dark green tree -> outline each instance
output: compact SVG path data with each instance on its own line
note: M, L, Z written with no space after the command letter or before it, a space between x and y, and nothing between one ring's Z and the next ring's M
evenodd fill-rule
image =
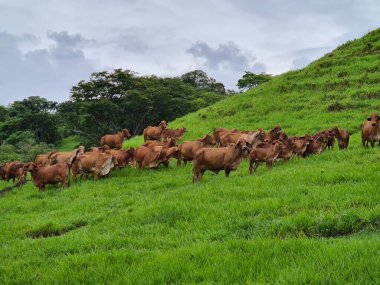
M242 78L238 80L237 87L238 85L239 89L243 91L255 87L259 86L259 85L269 81L272 79L272 76L268 74L260 73L262 74L257 74L247 71L245 71L245 73Z

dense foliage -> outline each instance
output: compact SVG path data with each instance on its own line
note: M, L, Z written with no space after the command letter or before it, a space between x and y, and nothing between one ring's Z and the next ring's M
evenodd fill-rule
M84 142L91 144L96 144L102 134L116 132L123 128L128 128L134 134L141 134L143 129L148 125L155 125L162 120L171 121L188 113L192 112L216 102L224 97L225 91L223 84L217 82L202 71L195 71L187 73L177 78L162 78L155 76L137 76L133 71L117 69L110 73L105 71L92 74L89 81L82 81L71 89L71 101L63 103L58 106L58 112L65 120L67 128L74 134L79 134Z
M116 132L126 127L134 134L140 134L147 125L154 125L163 120L171 121L186 114L207 106L220 100L226 96L223 84L208 76L205 72L198 70L190 72L176 78L162 78L155 76L140 76L129 70L116 69L112 72L105 71L93 73L88 81L81 81L71 89L71 100L58 104L36 96L15 102L8 107L0 107L0 144L4 144L0 149L0 163L10 159L30 160L31 155L24 153L21 146L27 144L31 149L44 150L58 146L62 138L72 135L79 137L79 143L89 146L98 144L100 138L103 134Z

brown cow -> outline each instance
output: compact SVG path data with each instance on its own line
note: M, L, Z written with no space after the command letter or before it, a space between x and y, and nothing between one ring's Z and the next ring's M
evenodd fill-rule
M168 147L172 147L177 145L176 139L174 138L172 138L168 141L164 141L148 140L145 142L144 142L143 146L145 146L151 148L155 146L162 146L168 148Z
M206 170L214 171L214 173L218 173L219 171L224 170L227 178L231 171L237 169L247 152L249 152L251 148L251 144L240 138L237 144L232 143L226 147L218 148L202 148L197 151L194 156L193 177L193 183L201 180Z
M159 158L161 162L157 165L159 166L161 163L166 167L170 166L169 165L169 160L174 157L177 157L178 149L178 147L177 146L167 147L160 146L156 146L152 148L153 151L160 152L160 158Z
M278 156L277 159L283 159L286 164L288 161L292 156L294 152L295 146L294 148L295 143L294 139L287 139L279 141L283 144L280 144L280 151Z
M126 150L109 150L110 153L116 158L117 164L118 165L116 165L119 169L124 168L129 164L129 162L133 160L134 152L134 148L131 147Z
M84 154L84 146L79 146L78 148L73 150L74 151L66 152L56 152L51 155L49 159L50 159L50 165L57 164L55 163L65 162L70 165L72 165L74 161Z
M118 134L108 134L103 136L100 141L100 145L103 146L107 145L114 148L119 149L122 147L123 142L125 138L128 139L132 136L131 135L128 129L122 129L122 131L117 133Z
M136 148L134 153L135 167L140 167L138 168L144 169L145 167L150 168L158 168L158 167L163 161L162 146L156 146L152 148L149 148L145 146L141 146L137 148Z
M373 113L364 123L361 130L362 140L362 145L367 148L369 143L373 148L377 140L379 148L380 146L380 117L377 113Z
M299 156L303 156L307 148L307 147L310 143L310 141L305 138L307 137L304 136L302 137L294 137L294 146L293 144L294 150L294 154L298 155Z
M326 146L327 149L333 149L335 140L335 136L334 136L333 132L328 129L326 129L323 133L327 139Z
M272 129L269 133L265 134L264 141L269 142L271 142L279 139L280 134L282 133L282 129L280 125L277 125L276 127Z
M148 140L161 140L162 138L163 131L167 128L167 124L166 121L161 121L159 125L156 127L150 126L146 127L143 131L144 138L144 142Z
M312 154L320 154L325 148L325 146L327 142L327 138L323 135L315 135L313 136L308 135L304 136L311 142L307 145L306 151L303 153L303 157L306 157Z
M16 161L14 162L9 162L4 165L2 171L2 179L6 181L12 180L14 183L17 178L17 182L18 182L24 179L25 179L24 170L23 171L24 165L22 162Z
M261 139L259 140L263 140L264 136L263 130L259 129L256 131L247 131L249 132L241 131L236 131L220 135L219 140L221 146L226 146L231 143L237 143L237 141L241 138L245 139L245 140L251 144L259 138Z
M336 127L332 130L332 131L334 135L338 142L339 149L345 149L348 147L349 141L349 136L350 138L349 132L345 130L341 130Z
M93 179L96 180L101 176L106 176L114 167L117 162L115 158L109 153L95 152L87 152L75 160L72 166L73 178L75 181L79 173L82 176L86 175L93 172Z
M240 132L238 133L242 133L242 131L236 130L237 129L231 130L223 128L217 128L213 130L213 137L216 143L217 147L219 147L221 145L220 140L221 137L227 135L225 134Z
M69 165L65 162L61 162L54 165L39 166L35 163L31 162L24 167L25 170L30 172L31 174L34 185L39 188L39 191L45 191L45 186L48 184L53 184L62 183L63 188L68 187L69 171Z
M56 153L57 153L56 151L52 151L46 154L41 154L37 155L35 159L35 164L36 162L37 166L41 166L50 165L51 163L51 157Z
M274 161L276 160L280 152L282 143L279 141L273 141L269 146L265 147L261 147L259 146L252 150L252 151L249 155L250 164L249 167L249 171L251 175L252 173L252 169L255 173L261 161L262 162L266 162L267 169L271 169Z
M180 140L185 132L187 132L187 130L186 128L178 129L169 129L167 128L163 130L162 135L163 140L166 141L168 139L173 138L177 140Z
M184 161L185 166L186 165L188 161L192 161L195 154L198 150L209 145L215 145L216 143L213 137L209 135L205 135L204 137L195 141L186 141L181 143L178 148L178 156L177 165L180 166L182 161Z

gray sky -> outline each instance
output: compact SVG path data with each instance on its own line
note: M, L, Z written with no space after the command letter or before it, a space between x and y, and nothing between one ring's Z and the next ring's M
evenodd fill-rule
M0 0L0 104L6 105L13 101L36 95L60 102L69 99L69 89L82 79L87 80L91 72L119 68L130 69L142 75L175 76L196 69L202 69L231 89L236 89L237 80L247 71L279 74L292 69L303 67L345 41L359 37L380 25L380 1L374 0L297 0L192 0L162 1L144 0L75 0L70 1Z

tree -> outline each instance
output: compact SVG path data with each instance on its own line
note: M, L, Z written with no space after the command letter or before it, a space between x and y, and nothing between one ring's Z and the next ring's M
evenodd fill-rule
M225 94L225 88L223 84L219 82L218 82L213 78L208 76L207 73L201 70L196 70L183 74L180 78L183 82L187 83L199 89L201 89L205 91L210 91L221 94Z
M245 73L242 78L238 80L237 86L242 90L247 90L251 88L259 86L259 85L269 81L272 79L272 75L261 73L262 74L257 74L247 71L245 71Z

